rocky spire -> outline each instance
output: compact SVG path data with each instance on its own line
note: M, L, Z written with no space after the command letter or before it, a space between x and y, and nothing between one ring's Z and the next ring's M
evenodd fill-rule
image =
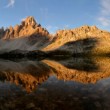
M33 26L33 27L37 25L36 21L35 21L34 17L30 16L28 17L22 21L22 25L27 26Z
M30 16L28 17L22 21L20 25L17 25L14 27L11 26L5 30L3 31L5 32L2 32L4 34L1 34L1 31L0 32L0 38L5 39L13 39L23 37L28 37L33 35L36 36L43 36L48 37L49 33L46 29L45 29L39 24L37 24L37 23L34 18L35 17Z

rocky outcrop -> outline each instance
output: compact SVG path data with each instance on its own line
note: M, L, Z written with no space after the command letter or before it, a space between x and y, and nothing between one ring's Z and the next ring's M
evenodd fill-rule
M67 51L67 53L75 54L80 53L80 54L84 53L88 54L86 53L97 54L103 54L110 53L110 33L105 31L103 31L99 29L95 26L83 26L75 29L65 30L61 30L57 31L57 32L54 39L53 38L53 42L42 50L46 51L50 51L56 53L60 52Z
M22 21L20 25L17 25L14 27L11 26L5 30L1 29L0 30L0 38L5 39L12 39L24 37L28 37L34 35L39 36L43 36L47 37L49 34L49 33L46 29L42 28L40 24L37 24L33 17L31 16L28 17L24 20Z

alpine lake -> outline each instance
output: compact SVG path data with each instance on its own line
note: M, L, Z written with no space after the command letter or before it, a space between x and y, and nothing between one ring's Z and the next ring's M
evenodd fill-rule
M38 60L28 59L8 60L0 59L0 110L110 110L110 58L108 57L94 57L90 58L78 57L62 59L61 58L49 59L42 59Z

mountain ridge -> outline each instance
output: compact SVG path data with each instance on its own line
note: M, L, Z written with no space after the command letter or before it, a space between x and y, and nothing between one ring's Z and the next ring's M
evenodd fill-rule
M2 27L0 30L0 52L8 52L16 50L29 51L35 51L39 50L44 52L47 53L53 53L56 55L60 53L71 55L76 54L89 54L87 53L96 54L106 54L110 53L110 32L104 31L99 29L95 26L87 26L89 25L82 26L78 28L65 30L59 30L53 35L51 35L48 31L35 21L34 17L30 16L26 18L26 19L22 21L20 25L16 25L15 27L10 27L5 30ZM67 53L62 53L65 51Z
M38 37L40 35L41 36L45 36L43 35L48 36L49 34L49 33L45 28L41 28L43 27L35 21L34 17L30 16L26 18L27 19L22 20L20 25L18 25L18 24L13 27L11 26L5 29L5 31L2 27L0 30L0 31L2 34L1 33L0 38L5 39L11 39L23 37L27 37L32 35L36 35L36 33Z

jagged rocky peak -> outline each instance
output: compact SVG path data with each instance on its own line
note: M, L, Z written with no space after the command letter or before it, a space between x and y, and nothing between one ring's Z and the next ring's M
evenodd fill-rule
M95 31L100 30L95 26L91 26L85 25L79 28L77 28L74 30L81 31L85 31L86 32L91 31Z
M85 29L93 29L95 30L99 29L95 26L96 25L92 26L85 25L80 28Z
M55 33L58 35L59 34L65 34L69 33L73 34L75 32L81 31L79 32L83 31L82 32L95 31L100 30L95 26L91 26L85 25L78 28L72 29L66 30L68 29L64 30L59 30Z
M49 32L39 24L35 21L34 17L30 16L28 17L22 21L20 25L17 24L17 25L13 27L11 26L8 28L4 30L1 28L0 31L0 38L5 39L13 39L23 37L38 36L46 36L44 37L48 36L47 37L49 36Z
M33 27L37 25L36 21L35 21L34 17L30 16L28 17L22 21L22 25L25 26L33 26Z
M82 38L88 36L89 37L90 36L94 36L92 37L96 36L96 37L103 33L103 34L107 34L108 32L98 29L96 26L91 26L86 25L73 29L72 29L66 30L68 29L64 30L58 30L55 35L57 38L67 37L68 38L77 38L75 39L76 41L78 37L79 40L81 36Z

